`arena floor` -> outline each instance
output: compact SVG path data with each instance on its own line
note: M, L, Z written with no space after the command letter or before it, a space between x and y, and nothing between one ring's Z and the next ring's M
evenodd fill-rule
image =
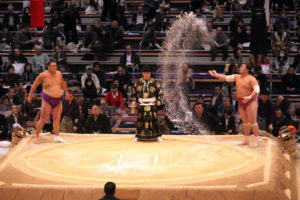
M277 141L267 138L261 138L259 148L237 147L236 142L243 140L241 136L162 136L163 142L133 142L134 135L88 135L62 134L69 142L61 144L52 143L54 136L48 134L41 136L41 145L34 145L31 137L25 138L0 161L0 200L6 200L29 199L33 200L38 199L99 199L103 194L103 184L108 181L114 181L117 185L117 191L116 196L121 199L131 200L176 199L182 200L199 199L230 199L249 200L257 199L272 200L297 199L294 162L288 155L283 156Z

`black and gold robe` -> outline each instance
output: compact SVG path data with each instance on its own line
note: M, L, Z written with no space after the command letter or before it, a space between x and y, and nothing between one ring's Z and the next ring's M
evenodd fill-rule
M139 105L138 109L137 124L137 132L136 137L139 138L156 138L160 136L161 136L161 134L157 125L158 122L157 107L156 105L150 106L145 106ZM133 86L131 97L133 101L139 102L138 99L141 98L149 98L156 97L156 101L158 101L162 102L162 93L160 83L152 78L151 77L149 81L145 81L144 78L139 78L134 84L134 88Z

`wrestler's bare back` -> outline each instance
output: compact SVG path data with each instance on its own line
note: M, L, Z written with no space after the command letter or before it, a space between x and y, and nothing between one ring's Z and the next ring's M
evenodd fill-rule
M258 84L257 80L253 76L249 75L242 76L239 74L235 74L236 87L237 91L237 96L238 98L242 98L250 95L253 91L253 87Z
M40 79L40 80L42 83L43 88L43 92L49 96L55 98L59 98L63 96L62 84L64 84L64 83L61 71L56 71L56 73L51 73L47 70L39 75Z

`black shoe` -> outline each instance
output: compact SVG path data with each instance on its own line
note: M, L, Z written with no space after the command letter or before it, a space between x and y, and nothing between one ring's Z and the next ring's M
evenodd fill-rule
M215 61L215 58L211 58L210 61Z

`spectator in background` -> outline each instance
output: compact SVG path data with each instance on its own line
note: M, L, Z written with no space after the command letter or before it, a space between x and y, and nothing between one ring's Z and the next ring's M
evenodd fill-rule
M192 78L193 74L193 69L191 69L188 63L184 63L182 66L182 70L180 74L181 81L182 85L185 89L186 93L188 94L190 91L195 89L195 84Z
M123 39L123 34L122 30L118 27L118 21L114 20L111 25L110 31L112 35L114 47L114 49L120 49L122 47Z
M222 95L220 86L215 86L214 91L214 93L210 103L210 112L215 115L217 115L217 110L218 106L222 104L223 95Z
M119 200L118 198L114 197L115 192L116 188L116 187L115 183L111 182L107 182L104 187L105 196L99 200Z
M95 45L98 40L98 35L97 37L96 31L95 33L92 29L92 26L91 25L87 25L86 27L86 31L84 35L83 44L84 48L86 48L92 50L94 45Z
M63 22L65 26L64 31L66 38L66 44L68 44L70 42L78 43L78 34L76 28L76 26L80 27L81 25L81 18L79 13L73 5L71 5L68 10L65 11L63 18ZM72 32L72 36L71 37L70 32Z
M58 26L58 25L63 23L62 19L61 14L57 12L53 12L52 14L51 12L51 20L49 24L50 28L54 29L54 28Z
M106 58L104 54L104 52L109 52L113 51L114 47L113 46L113 39L112 35L110 31L110 29L102 27L99 20L94 20L93 27L94 25L94 30L97 34L99 42L99 45L101 45L101 50L98 49L98 50L95 49L94 51L98 52L97 54L101 61L101 59L106 60Z
M8 96L5 95L1 97L0 111L3 112L11 111L11 108L12 104L10 104L10 101Z
M93 83L96 88L96 91L97 93L100 92L101 87L99 81L99 80L96 74L94 73L92 73L92 69L93 69L91 65L87 65L85 69L85 73L82 75L81 80L81 85L83 89L85 88L86 80L87 78L91 79Z
M24 83L21 81L19 82L14 83L15 95L19 102L19 103L23 105L25 101L25 100L27 97L27 93L25 88L24 87Z
M7 134L8 132L7 123L4 115L0 114L0 141L3 140L8 140L9 138Z
M59 46L55 46L55 51L53 56L53 60L56 61L58 70L62 71L63 72L70 72L70 70L67 63L67 57L65 52L61 50Z
M23 25L22 29L16 33L15 38L15 43L14 43L16 48L23 49L32 49L34 44L31 40L31 32L30 34L28 25Z
M10 106L14 105L18 105L21 104L15 95L15 91L13 87L9 88L7 96L8 98L8 102Z
M156 41L155 34L155 30L153 26L148 26L147 29L148 30L144 33L143 38L141 42L141 48L144 49L153 49L157 48L155 46Z
M24 67L24 72L22 74L22 79L25 83L27 85L27 89L28 93L30 89L37 75L36 75L34 71L33 73L32 67L30 63L26 63Z
M221 118L225 116L225 111L226 109L230 109L231 110L231 114L234 118L234 113L236 113L234 109L233 105L230 104L230 98L228 97L223 97L222 102L219 106L218 104L217 112L217 116L220 121L221 119Z
M47 54L41 52L42 48L42 47L37 45L34 47L35 55L33 57L32 65L33 71L37 74L42 72L46 70L46 66L48 62L49 63L50 60Z
M237 96L237 92L236 90L232 90L231 92L230 101L230 105L233 106L234 110L233 109L234 114L237 114L238 112L238 103Z
M197 18L203 19L203 20L207 21L207 20L206 16L202 13L202 9L201 8L197 8L195 12Z
M232 33L236 31L239 23L240 21L244 21L243 20L239 14L235 14L233 18L231 19L229 23L230 31Z
M218 119L212 114L204 110L202 104L200 103L195 103L193 109L194 114L201 123L205 124L207 128L215 134L219 132L219 127L220 125Z
M299 92L299 86L300 84L297 76L293 67L289 67L286 74L282 77L282 81L281 79L283 89L282 89L284 93L289 93L294 94Z
M125 67L127 72L137 72L139 69L140 60L139 56L132 52L132 48L131 45L126 45L125 50L126 51L120 58L120 65L124 67Z
M64 24L60 23L59 23L57 27L57 30L55 30L54 45L54 46L58 46L62 49L65 49L66 47L66 36L64 32Z
M78 128L79 117L79 109L77 104L74 98L74 94L75 95L73 91L69 91L69 95L70 95L68 100L64 100L63 103L63 108L61 126L60 125L61 129L60 131L66 133L76 133L76 132Z
M217 55L217 50L222 50L223 54L223 58L221 58L225 61L227 59L228 55L228 39L227 37L223 32L221 27L218 27L216 30L216 35L214 39L214 42L211 47L211 57L212 55L211 61L215 61L216 53Z
M274 127L274 131L271 133L276 137L280 136L279 135L279 131L280 129L285 127L289 125L290 125L290 124L286 118L282 113L281 109L280 108L276 108L275 111Z
M11 34L6 26L4 26L2 31L2 28L0 31L0 45L3 50L3 48L6 49L4 48L9 49L10 47L10 45L13 40L13 38Z
M137 9L137 13L134 13L132 19L132 29L130 30L135 31L144 31L145 26L149 25L148 24L147 17L143 12L143 6L141 5L139 5Z
M233 51L233 56L229 57L227 61L228 67L227 71L225 67L225 72L228 76L229 75L236 73L238 68L243 64L241 53L241 49L239 48L234 48Z
M4 14L3 21L3 25L7 27L8 27L9 31L15 31L19 30L20 26L20 19L18 14L16 13L14 13L14 7L12 5L8 5L8 12Z
M111 21L115 20L114 19L114 15L116 10L116 3L115 1L107 0L103 0L103 9L101 15L101 21L106 21L106 16L108 11L109 12L109 16Z
M114 79L114 80L118 80L119 84L118 88L121 93L122 91L123 97L127 97L127 93L128 87L130 83L130 79L128 75L125 71L123 67L121 66L119 66L117 70L117 74L115 74Z
M205 96L201 95L197 97L199 98L196 99L196 103L198 103L202 104L202 106L205 111L209 110L209 105L206 103L205 102L204 97Z
M82 90L85 100L86 99L92 100L92 102L97 99L97 90L94 83L91 78L86 78L85 81L84 88Z
M289 57L287 53L285 53L287 52L281 49L275 59L275 66L274 71L280 73L281 73L287 69L289 65Z
M88 117L88 118L85 123L85 129L87 133L110 133L112 132L109 120L105 115L101 114L100 115L100 110L98 105L93 105L92 108L92 115Z
M18 48L16 48L9 54L8 58L9 62L8 65L10 65L16 63L27 63L27 59L24 55L23 52L22 54Z
M291 104L287 98L285 98L280 102L279 107L281 110L282 112L282 116L283 114L286 118L286 119L288 122L292 122L292 114L290 110L290 106ZM275 108L278 106L274 106Z
M214 5L215 7L213 13L213 21L214 21L218 18L221 20L219 21L223 21L223 11L226 10L226 9L228 2L227 0L215 0L213 1L215 5Z
M71 90L75 92L76 94L80 94L81 92L81 83L79 75L77 72L72 72L72 75L68 78L67 83L69 90Z
M106 104L107 102L108 117L113 117L115 112L116 112L119 114L123 114L127 113L124 110L124 101L122 93L118 91L118 89L117 85L113 84L110 89L110 92L108 92L105 98Z
M265 90L262 90L260 94L260 97L258 101L258 112L257 121L260 130L263 130L271 133L273 131L274 113L275 115L273 103L269 97L269 92Z
M30 25L30 14L31 16L30 11L30 7L25 7L23 11L22 22L22 26L26 24L29 25Z
M213 23L211 22L207 22L207 24L208 34L212 37L210 38L215 38L216 34L216 29L213 28Z
M165 11L162 9L160 9L158 14L156 16L152 21L152 23L154 26L156 31L164 31L168 28L169 24L168 19L165 14Z
M8 73L4 78L3 83L10 86L10 85L14 85L13 84L18 82L22 80L21 76L15 73L15 68L12 66L11 65L8 69Z
M220 130L221 134L228 135L236 134L235 119L233 115L232 117L233 111L229 108L231 107L226 107L224 111L224 117L223 115L220 119Z
M285 9L281 9L280 14L276 17L275 24L275 29L276 29L282 24L284 25L284 29L287 30L291 30L291 25L289 17L286 14Z
M53 27L47 26L45 26L46 29L44 30L43 35L43 47L46 49L53 49L53 45L56 33L55 35L55 33L52 28Z
M237 31L234 31L231 35L230 41L230 45L234 48L238 48L237 47L241 49L243 48L243 44L247 42L249 42L249 35L245 32L243 32L241 27L239 25L236 30Z
M25 101L25 103L23 107L22 106L22 110L23 116L24 116L26 121L34 121L36 118L38 113L41 106L41 100L38 99L35 95L36 94L33 94L31 103L28 103L28 101Z
M105 72L103 69L102 70L99 62L94 62L93 65L93 73L96 74L98 79L100 83L100 86L105 88L106 87L106 83Z
M272 37L273 49L273 53L274 51L275 55L278 55L279 51L279 50L283 50L288 51L289 49L288 42L289 44L289 38L287 33L284 29L283 26L279 26L278 30L273 33Z
M298 47L297 52L297 54L295 58L294 57L294 61L292 67L295 69L296 73L300 73L300 47Z
M254 77L256 78L259 84L261 90L267 90L268 92L269 88L268 82L267 75L262 72L262 67L260 66L256 66L255 69Z
M88 114L88 110L87 105L84 101L84 97L82 96L80 96L76 98L76 103L78 107L79 111L79 121L77 125L77 133L83 133L84 123L87 118Z
M19 106L15 105L13 105L12 108L12 114L6 118L8 131L9 131L8 135L11 140L13 129L13 124L17 123L21 125L24 128L26 128L26 122L24 117L19 111Z

